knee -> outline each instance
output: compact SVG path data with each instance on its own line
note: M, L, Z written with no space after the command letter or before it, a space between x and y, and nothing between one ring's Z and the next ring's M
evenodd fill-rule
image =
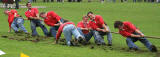
M131 40L127 38L126 41L128 44Z

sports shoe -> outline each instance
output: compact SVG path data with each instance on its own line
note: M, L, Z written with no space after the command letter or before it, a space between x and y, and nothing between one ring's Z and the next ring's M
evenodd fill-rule
M112 46L112 44L108 44L108 46Z
M85 42L85 38L83 36L79 36L78 39L79 44L80 43Z
M157 52L158 51L155 45L151 45L152 50L150 51L153 52Z

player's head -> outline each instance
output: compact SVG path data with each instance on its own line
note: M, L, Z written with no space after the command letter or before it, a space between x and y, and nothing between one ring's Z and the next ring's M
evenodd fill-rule
M84 22L88 22L88 16L83 16L83 18L82 18Z
M71 22L69 20L65 19L63 19L64 23L69 22Z
M121 21L115 21L114 24L114 28L123 29L123 22Z
M42 12L38 15L44 19L46 18L46 12Z
M92 13L91 11L87 13L87 16L91 19L95 18L94 17L93 11Z
M4 14L8 14L10 12L9 9L5 9L7 10L4 10Z
M32 7L30 2L27 2L26 4L27 8L31 8Z

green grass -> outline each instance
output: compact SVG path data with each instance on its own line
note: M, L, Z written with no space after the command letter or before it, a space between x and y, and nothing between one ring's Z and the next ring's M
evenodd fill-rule
M160 34L160 29L159 31L160 25L160 19L159 21L160 15L159 8L160 10L160 4L152 3L106 3L102 4L97 2L89 3L70 3L64 2L66 3L34 3L33 6L47 6L47 8L41 8L40 7L39 12L45 11L50 11L52 10L56 12L57 14L65 19L71 20L72 21L76 24L81 20L83 15L87 15L85 14L89 11L93 11L95 14L100 15L104 18L104 20L109 26L112 32L113 31L119 31L113 28L113 24L115 20L130 21L134 24L139 28L140 28L142 32L146 35L159 36ZM10 39L0 37L0 50L1 50L7 53L6 54L1 56L0 57L20 57L20 53L22 53L22 52L30 56L31 57L155 57L156 55L156 53L152 53L148 51L146 47L144 47L144 45L139 42L136 42L137 46L139 46L142 50L143 51L131 52L127 51L128 48L125 42L125 38L119 35L113 34L113 49L112 51L109 47L97 46L93 43L94 39L91 40L91 45L86 46L74 47L70 47L56 44L56 45L49 43L52 42L53 42L53 38L51 39L49 39L43 40L37 43L34 43L29 41L25 41L9 40ZM1 13L0 11L1 17L0 15L1 20L0 25L0 35L8 35L11 37L15 37L17 36L13 33L7 33L8 29L7 16L3 14L3 10L5 9L0 8ZM159 49L160 47L160 40L156 39L149 39L149 41L153 44L155 44ZM28 31L31 32L30 27L30 23L29 21L25 21L25 26ZM24 18L24 12L28 9L24 8L23 8L18 10L19 14L23 16ZM41 29L39 28L36 30L40 33L39 34L43 36L43 33ZM90 47L92 44L95 48L94 49L90 49ZM105 40L107 44L106 38L105 36ZM122 50L122 48L125 48L125 50ZM22 35L20 38L23 37ZM47 28L49 28L48 25ZM106 50L103 49L105 48Z

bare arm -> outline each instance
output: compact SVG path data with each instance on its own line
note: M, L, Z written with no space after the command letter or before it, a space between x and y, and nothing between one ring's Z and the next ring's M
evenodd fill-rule
M17 17L17 13L16 14L15 12L14 17Z
M140 37L142 36L140 35L131 34L131 37L137 37L135 38Z
M61 24L63 23L59 20L58 22Z
M105 32L109 32L109 31L106 25L104 23L103 26Z
M144 34L138 29L136 29L135 32L140 34L141 37L144 37Z
M38 17L30 17L28 18L33 19L42 20L40 19L38 14L35 15Z

